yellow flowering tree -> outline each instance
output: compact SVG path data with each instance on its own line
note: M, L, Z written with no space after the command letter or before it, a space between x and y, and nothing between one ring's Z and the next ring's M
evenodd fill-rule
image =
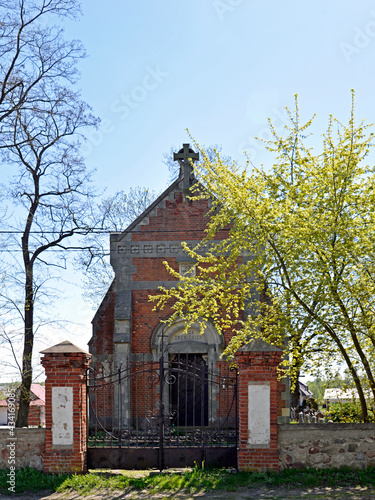
M274 154L275 162L270 168L241 167L222 162L218 153L213 161L201 150L204 160L195 170L199 181L192 198L209 197L212 201L206 239L191 251L186 245L186 252L196 260L197 275L182 277L174 289L161 289L160 294L151 298L159 309L172 304L173 313L170 322L179 317L187 318L186 329L193 321L202 324L209 318L220 333L228 329L233 335L224 353L229 357L244 344L257 337L286 349L285 372L296 378L302 365L345 363L358 392L364 422L368 420L369 393L375 399L374 361L375 349L374 301L375 297L375 189L374 167L365 163L372 146L373 136L370 125L355 123L353 94L351 115L347 126L330 116L320 153L306 145L312 119L301 125L297 97L295 111L288 111L290 121L283 136L278 135L271 122L272 140L266 142L267 149ZM221 241L216 236L229 227L228 237Z

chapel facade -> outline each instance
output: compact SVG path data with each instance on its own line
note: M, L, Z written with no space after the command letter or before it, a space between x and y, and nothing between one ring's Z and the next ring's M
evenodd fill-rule
M208 390L208 370L218 370L222 375L229 365L220 357L230 339L230 331L220 335L208 320L203 335L198 325L190 328L188 333L183 333L185 322L181 319L167 325L164 321L173 313L170 308L154 311L154 303L149 301L149 296L157 293L160 286L167 288L176 286L176 278L168 273L163 262L167 261L170 266L182 275L194 271L194 260L183 251L182 241L193 248L205 237L210 207L210 199L189 200L190 187L196 182L190 160L199 156L185 143L183 148L174 157L180 164L180 175L140 216L121 233L111 233L110 238L110 261L115 273L115 278L93 319L93 335L89 343L89 351L92 355L92 373L103 376L128 367L128 382L121 385L121 395L110 395L99 404L102 415L118 412L118 419L126 426L140 414L153 414L160 387L149 383L151 376L137 379L131 375L130 363L144 362L143 375L155 370L162 359L165 365L174 368L174 377L179 375L181 366L192 372L200 384L191 383L181 377L163 397L165 408L178 408L178 423L188 425L191 419L195 424L204 425L220 418L228 404L219 397L219 389ZM221 231L215 237L216 241L228 236L229 229ZM191 405L197 407L194 411L188 409ZM234 406L230 413L234 419Z
M173 287L177 279L168 273L163 262L167 261L170 266L181 274L194 271L194 260L183 251L182 242L186 242L192 249L204 238L208 219L207 215L210 208L210 200L188 200L189 190L196 181L188 158L196 158L195 154L186 143L179 153L182 157L185 149L186 160L180 160L180 175L140 216L121 233L111 233L110 238L110 260L115 273L115 278L93 319L93 335L89 343L89 351L93 356L92 365L96 371L99 367L107 372L123 364L126 358L138 359L140 355L146 355L147 359L157 361L161 356L162 343L169 353L184 353L204 355L208 363L219 361L222 353L229 339L217 332L211 323L207 322L203 335L193 326L187 334L183 334L184 323L181 319L168 327L162 322L171 314L173 310L153 311L154 303L149 301L149 296L158 292L158 287ZM221 231L215 239L222 239L228 235L228 231Z

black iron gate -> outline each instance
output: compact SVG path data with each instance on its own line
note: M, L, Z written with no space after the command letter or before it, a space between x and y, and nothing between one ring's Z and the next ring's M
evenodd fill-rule
M237 407L237 372L222 361L208 367L205 354L169 354L168 358L157 362L142 360L128 362L114 373L89 375L87 384L89 402L88 468L113 468L136 469L181 467L199 464L232 467L237 467L238 412Z

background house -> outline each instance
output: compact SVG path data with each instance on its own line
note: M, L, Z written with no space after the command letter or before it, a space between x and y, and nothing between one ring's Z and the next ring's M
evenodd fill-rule
M302 406L303 406L304 401L308 400L308 399L313 397L314 395L312 391L310 391L307 385L300 381L299 382L299 405Z
M35 383L31 384L30 395L30 407L28 421L28 425L32 427L36 427L43 426L45 422L45 388L41 384ZM8 413L8 404L7 399L0 400L0 425L7 425L8 423L7 417ZM16 391L16 398L19 398L20 389L18 388Z

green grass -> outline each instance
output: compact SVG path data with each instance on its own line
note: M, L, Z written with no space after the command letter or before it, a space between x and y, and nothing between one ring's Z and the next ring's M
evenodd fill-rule
M186 469L183 473L149 474L149 472L125 471L121 474L116 474L109 471L99 472L93 472L83 475L63 474L55 475L42 473L33 469L26 468L16 472L16 492L48 490L60 492L72 490L82 495L88 494L94 490L106 489L119 490L147 490L151 493L166 491L186 490L192 492L208 490L221 490L234 491L242 486L253 487L265 486L301 487L305 488L312 487L365 486L375 486L375 468L369 468L361 470L353 470L348 468L336 469L304 469L300 470L290 469L285 470L280 473L272 472L243 472L236 474L229 473L224 469L201 469L197 467L191 469ZM7 470L0 470L0 492L6 493L8 488L7 479Z
M65 474L43 474L42 472L29 468L16 470L16 485L15 492L18 493L26 491L30 491L35 492L43 490L50 490L57 491L57 488L67 479L72 475ZM0 493L8 493L9 482L6 481L10 478L6 475L10 472L6 469L2 469L0 472Z

